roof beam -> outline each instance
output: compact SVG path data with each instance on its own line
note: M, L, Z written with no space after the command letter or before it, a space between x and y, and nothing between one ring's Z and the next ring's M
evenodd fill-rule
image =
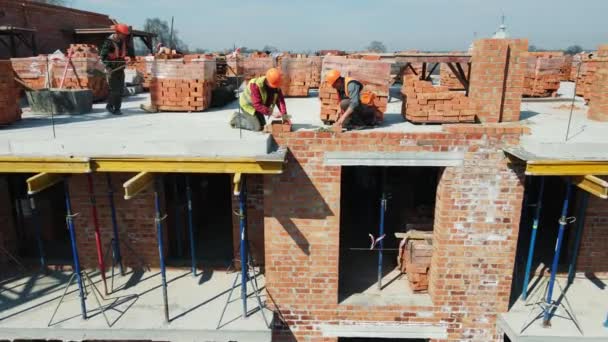
M572 177L572 183L578 187L594 195L603 199L608 199L608 182L600 178L593 175L586 175L584 176L578 176Z
M26 180L28 190L28 194L31 195L38 193L64 180L65 176L61 174L47 173L40 173L31 177Z
M597 175L608 175L608 162L604 161L546 161L540 162L528 161L526 168L526 175L545 176L574 176Z
M122 158L95 158L92 162L92 168L97 172L146 172L169 173L236 173L259 174L278 174L282 173L284 160L280 159L276 161L259 161L252 158L229 159L213 158L204 159L188 158L179 159L161 158L148 158L144 159Z
M138 194L143 191L147 188L151 186L154 181L154 174L146 172L140 172L135 176L125 182L123 186L125 192L124 197L126 201L134 197Z
M0 157L0 173L38 173L42 172L53 173L64 173L68 174L77 173L87 173L91 172L90 162L89 158L76 158L70 157L62 158L58 157L54 158L22 157Z

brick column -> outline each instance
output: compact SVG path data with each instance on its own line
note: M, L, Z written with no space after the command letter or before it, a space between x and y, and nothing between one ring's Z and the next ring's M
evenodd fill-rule
M14 79L12 66L10 61L0 61L0 125L10 124L21 119L21 111L18 104L19 96L19 91L20 89Z
M133 174L113 173L112 178L114 193L114 201L120 240L128 243L142 260L148 265L154 267L159 265L158 246L156 234L154 198L152 189L148 189L129 200L125 200L122 185ZM92 215L86 175L74 175L69 178L70 191L73 213L79 213L75 218L76 236L82 267L93 268L97 267L97 255ZM106 178L106 174L93 174L94 189L104 255L113 235L113 230ZM134 267L140 264L131 251L121 246L121 252L124 265ZM167 242L167 227L165 221L164 230L164 237ZM106 266L111 268L111 259L106 259ZM160 206L165 207L163 199Z
M520 110L526 64L528 43L527 39L482 39L474 42L472 57L472 65L470 81L469 97L473 108L477 110L477 116L481 122L503 122L518 121L520 116Z
M608 44L600 45L596 54L597 60L592 62L595 64L596 70L590 85L589 106L588 114L587 115L589 119L599 121L608 121Z
M590 194L588 206L586 211L584 228L577 263L577 272L591 272L597 275L604 274L608 274L608 249L605 248L608 244L608 201Z

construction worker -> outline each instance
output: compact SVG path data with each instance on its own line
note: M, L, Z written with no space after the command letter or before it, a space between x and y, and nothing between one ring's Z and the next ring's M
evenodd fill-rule
M375 97L374 93L363 90L363 84L355 79L342 77L338 70L329 70L326 75L325 80L328 85L336 89L340 99L339 108L341 114L338 120L334 124L334 128L341 129L342 127L363 126L372 126L376 124L375 114L375 110L372 105Z
M281 80L281 73L277 68L272 68L267 71L265 76L258 77L250 80L241 94L239 100L239 104L243 113L244 114L234 113L230 121L230 125L234 128L242 127L240 128L256 131L262 130L266 124L266 117L271 117L277 119L286 119L287 111L283 94L280 88ZM280 114L273 114L274 106L278 106Z
M124 86L125 76L124 69L126 65L134 55L133 49L127 42L130 34L129 27L125 24L117 24L112 26L116 33L109 36L104 42L100 52L101 58L106 67L108 84L109 84L109 94L106 109L111 113L117 115L122 114L121 110L122 96Z

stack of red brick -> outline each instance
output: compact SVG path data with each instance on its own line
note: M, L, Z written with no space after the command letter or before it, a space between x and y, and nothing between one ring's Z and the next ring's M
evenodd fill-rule
M84 48L80 44L73 47L76 54L89 56L87 57L73 57L70 64L67 63L67 58L57 59L43 55L35 57L23 58L12 58L11 62L18 77L32 89L40 89L47 88L50 83L51 87L56 88L60 86L65 71L65 79L63 83L63 88L70 89L92 89L94 100L98 101L103 100L107 97L109 90L106 78L105 69L94 49L90 48ZM47 65L51 66L47 75ZM52 81L48 83L49 74Z
M400 264L402 273L407 273L407 277L411 288L414 292L423 292L428 290L429 282L429 273L431 265L432 251L433 247L429 239L420 240L414 239L406 239L401 256ZM432 233L430 233L431 238L432 240Z
M246 81L250 80L250 79L265 75L267 70L275 66L274 58L265 56L254 55L246 57L238 56L235 58L227 58L228 69L227 74L229 76L240 76Z
M70 44L70 45L66 53L74 58L96 58L99 56L99 52L97 46L92 44Z
M216 69L215 60L205 59L194 59L187 61L180 59L155 60L151 69L152 78L150 88L152 105L163 111L201 111L209 108L211 103L212 91L215 86L215 73Z
M595 53L591 55L589 54L580 54L575 57L572 69L573 76L576 80L576 95L584 98L587 103L589 103L591 99L591 91L595 76L595 74L598 69L598 63L604 63L602 62L598 62L598 58L600 59L608 57L608 45L601 45ZM578 69L580 63L580 72ZM578 73L578 79L576 76Z
M10 61L0 61L0 125L10 124L21 119L21 111L18 103L19 97L17 84L14 80L13 70Z
M464 90L464 86L462 84L447 65L446 63L441 63L439 67L440 71L440 82L441 86L447 87L451 90ZM461 63L461 66L466 76L469 72L469 64L465 63Z
M567 59L562 52L530 52L527 61L527 65L525 73L523 95L529 97L544 97L555 96L560 85L560 81L568 77Z
M304 57L284 57L280 59L280 67L282 74L282 83L281 88L285 96L307 96L310 88L318 88L320 84L321 72L321 57Z
M420 80L415 76L408 75L404 77L404 82L401 92L403 97L402 110L403 117L407 120L416 123L442 123L475 122L475 110L472 109L468 97L462 92L450 91L447 86L433 86L431 82Z
M377 60L367 60L337 56L327 56L323 58L322 67L322 80L327 71L334 69L340 71L341 75L345 77L350 77L360 82L364 85L364 91L372 91L376 96L372 106L375 107L377 120L383 121L383 114L386 110L388 101L389 87L391 80L390 72L391 68L391 63ZM321 120L326 123L332 123L338 120L339 116L339 101L337 91L323 82L320 84L319 95L321 102Z
M151 79L152 79L151 70L152 63L154 60L154 56L136 56L134 62L126 67L135 70L142 75L143 79L142 87L146 90L150 89Z

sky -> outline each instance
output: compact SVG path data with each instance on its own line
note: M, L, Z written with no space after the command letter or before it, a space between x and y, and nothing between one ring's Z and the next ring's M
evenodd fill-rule
M314 51L322 49L363 50L373 39L383 42L389 51L413 49L431 51L466 50L474 38L490 37L497 29L504 13L506 27L513 38L529 38L530 44L547 49L561 49L577 44L589 50L608 42L608 25L606 19L608 0L367 0L276 0L272 1L248 0L66 0L70 7L106 14L119 21L141 29L146 18L158 17L169 22L175 16L175 27L179 32L179 37L192 49L222 50L233 45L258 49L268 45L284 50L299 51Z

